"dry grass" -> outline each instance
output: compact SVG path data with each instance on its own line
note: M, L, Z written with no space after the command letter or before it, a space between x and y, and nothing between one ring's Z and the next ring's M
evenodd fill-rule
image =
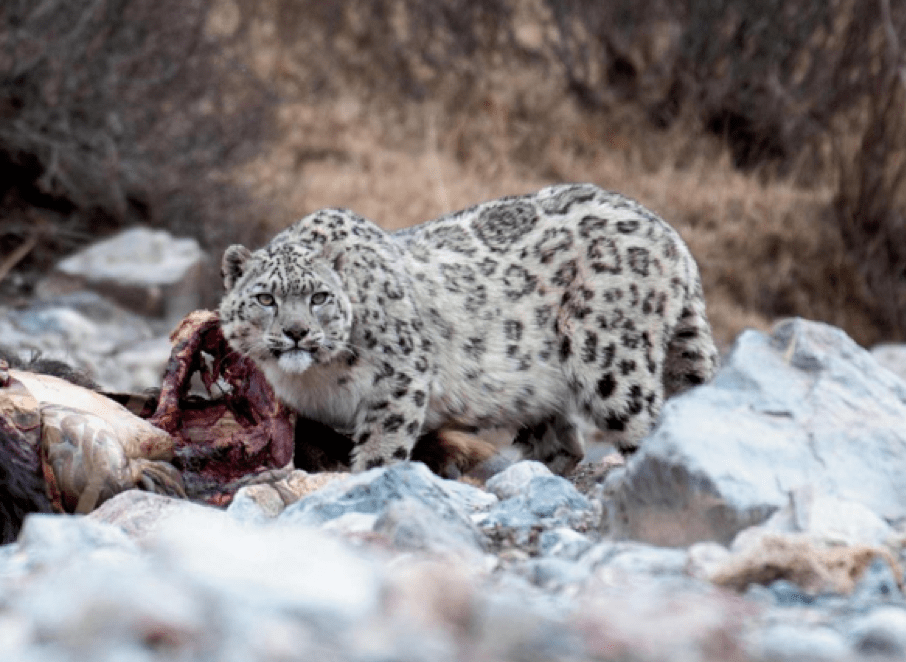
M532 162L512 157L524 148L499 117L501 111L488 103L485 115L465 118L426 104L389 108L348 95L316 104L289 103L280 111L280 143L243 170L241 178L270 201L276 211L268 222L275 231L314 209L332 206L349 207L392 230L497 196L530 191L558 181L590 181L636 198L669 220L689 243L700 264L715 334L725 346L745 327L767 328L777 316L800 315L840 325L866 345L877 341L864 290L837 230L822 218L834 193L828 188L802 189L783 182L761 183L756 176L740 174L731 167L729 154L715 142L704 144L696 156L679 131L653 137L648 145L615 128L604 138L587 134L605 131L575 110L575 118L545 125L546 142ZM482 144L477 154L463 148L464 144ZM669 157L658 159L658 150Z
M320 56L324 36L312 28L310 40L282 40L270 9L254 13L248 46L249 62L258 75L274 83L286 100L278 113L277 144L237 174L272 206L271 218L257 220L276 230L314 209L332 206L348 207L393 230L498 196L531 191L554 182L587 181L630 195L668 219L686 239L700 264L711 318L719 342L726 346L744 327L768 328L775 318L799 315L839 325L866 346L884 339L878 330L877 307L830 214L836 182L793 171L781 179L768 169L742 174L733 167L733 155L720 136L709 135L696 117L681 117L664 130L655 130L636 102L609 99L606 109L591 109L574 95L566 94L549 61L476 55L445 74L412 67L424 89L420 99L409 97L387 80L385 70L370 70L354 25L336 39L337 61ZM530 12L515 18L515 38L526 50L541 42Z
M0 280L0 292L28 295L29 281L65 252L125 223L148 222L200 237L213 252L236 240L254 244L307 212L327 206L350 207L392 230L482 201L563 181L589 181L633 196L677 226L699 261L717 338L725 345L745 326L768 327L774 318L798 314L840 325L862 344L906 338L906 200L906 123L903 118L906 5L884 1L864 7L850 0L815 5L804 0L717 0L712 10L688 12L667 1L491 0L192 0L190 13L178 3L117 0L104 13L54 0L68 15L18 0L0 12L0 42L17 75L0 99L0 254L19 252L0 264L18 271Z
M889 147L875 166L856 168L850 180L860 185L846 198L833 177L833 138L817 141L803 157L740 174L725 136L713 135L699 109L677 109L663 129L653 129L651 100L663 93L681 36L675 23L649 23L649 39L602 41L608 58L638 71L635 85L612 81L611 70L584 69L557 56L557 37L545 0L518 3L499 0L465 6L442 0L420 3L403 0L319 2L312 0L217 0L204 25L207 38L223 45L213 63L233 76L266 82L270 121L252 121L268 114L234 113L236 117L274 137L268 149L228 171L228 182L255 193L255 201L243 205L220 192L221 177L211 194L174 196L158 192L205 183L223 162L217 154L168 172L169 189L149 174L135 180L158 193L128 193L134 211L195 232L213 246L231 241L255 242L314 209L333 206L349 207L392 230L482 201L566 181L588 181L630 195L668 219L687 240L699 262L716 336L726 346L744 326L768 327L776 317L799 315L840 325L863 345L891 339L890 298L878 295L889 262L902 270L900 251L883 249L897 218L872 180L854 176L883 170L898 173L880 188L894 190L906 177L900 152ZM857 126L835 137L847 155L861 145L884 144L892 131L862 136ZM857 264L841 233L869 238L872 251L886 259ZM603 6L589 1L577 4L604 21ZM588 30L581 30L559 45L580 46ZM161 150L162 164L187 163L179 149L175 160ZM161 115L185 130L171 104ZM224 109L244 98L238 91L224 95ZM860 219L859 211L877 198L877 212ZM29 230L24 223L12 236L17 247ZM221 131L229 139L241 136L239 129ZM862 224L841 223L835 212ZM872 223L881 227L873 235L865 229ZM66 225L64 209L55 230ZM180 213L179 203L196 212L204 213Z

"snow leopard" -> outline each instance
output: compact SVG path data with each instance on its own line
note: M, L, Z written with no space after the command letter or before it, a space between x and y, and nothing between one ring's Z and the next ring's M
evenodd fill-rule
M634 451L656 421L665 398L711 379L719 360L707 316L698 265L678 233L657 215L631 199L590 184L548 186L533 194L499 198L393 233L347 209L326 209L314 212L279 233L260 250L231 245L221 260L226 292L218 309L224 334L233 349L251 358L261 369L280 399L300 414L321 422L352 438L352 470L359 471L409 459L416 439L439 430L511 429L524 457L544 462L553 472L565 475L584 457L584 436L596 430L625 454Z

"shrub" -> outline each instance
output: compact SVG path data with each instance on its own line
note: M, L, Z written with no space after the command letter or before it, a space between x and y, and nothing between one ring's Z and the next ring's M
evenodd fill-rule
M901 45L906 36L906 10L900 5L895 13L887 0L882 0L868 8L873 29L862 35L869 40L862 75L875 92L863 100L864 120L858 124L855 154L841 153L839 183L834 206L835 217L860 265L877 306L877 327L888 337L906 338L906 59Z
M23 208L43 209L42 218L55 218L55 231L44 236L43 248L53 254L127 223L141 221L222 243L220 236L244 225L229 222L244 210L244 195L228 181L229 167L251 156L261 140L269 107L264 88L228 59L227 44L205 33L212 2L205 0L6 0L0 7L0 153L0 209L7 232L0 232L0 255L31 231L32 219L20 215Z

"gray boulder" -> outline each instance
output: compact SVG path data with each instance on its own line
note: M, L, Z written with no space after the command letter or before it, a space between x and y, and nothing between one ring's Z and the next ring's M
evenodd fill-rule
M727 545L738 531L761 522L789 501L792 491L809 486L833 497L862 504L890 522L906 517L906 397L906 383L884 368L840 330L820 323L794 319L778 323L770 337L751 329L740 336L714 381L667 402L659 424L624 470L614 475L607 486L612 497L603 520L603 529L613 535L672 547L710 539Z
M871 350L872 354L878 363L901 378L906 380L906 345L902 344L883 344L875 346Z
M543 464L536 461L524 460L515 463L489 479L485 485L485 489L494 494L502 501L522 494L527 488L533 478L541 476L553 476L552 472Z
M459 518L441 518L422 501L407 497L390 503L376 519L373 526L374 532L384 536L396 549L428 552L441 555L452 554L460 556L473 554L486 547L484 538L470 521Z
M44 358L59 360L84 372L103 387L111 391L138 392L148 388L160 386L161 378L170 355L169 327L160 322L156 323L130 312L92 291L79 291L45 300L33 302L30 306L21 309L0 307L0 343L26 360L37 352Z
M166 231L134 226L106 240L96 243L61 261L53 273L39 284L38 294L43 298L84 289L91 289L138 313L175 322L190 312L200 307L205 256L197 242L189 238L175 238Z
M334 482L287 507L275 520L282 525L309 526L317 527L336 523L335 530L360 533L363 526L385 536L399 548L438 551L446 547L459 552L464 546L476 551L484 547L484 536L472 521L472 515L497 502L496 497L469 485L443 479L435 475L422 463L402 463L385 468L375 469Z
M485 530L502 529L516 529L527 531L536 527L552 529L577 524L583 517L592 512L592 504L565 479L559 476L541 474L533 476L522 476L526 479L522 492L504 500L493 506L486 515L478 516L479 525ZM512 471L524 463L518 463L503 473Z

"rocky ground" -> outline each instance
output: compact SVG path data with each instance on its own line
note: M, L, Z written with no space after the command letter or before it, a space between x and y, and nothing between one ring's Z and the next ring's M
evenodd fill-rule
M906 347L888 346L867 352L834 327L797 319L780 322L770 335L748 330L737 339L715 381L669 401L656 428L628 463L614 457L584 465L566 480L536 463L518 462L482 484L439 479L420 464L404 464L355 475L294 473L272 483L245 487L225 510L138 491L123 492L87 516L30 516L17 542L0 547L0 660L382 660L844 661L906 658L906 498ZM101 278L69 274L70 289L49 280L40 300L0 311L0 339L22 351L37 349L83 366L107 389L134 391L154 385L165 358L169 317L186 312L149 307L146 298L183 285L176 281L132 288L126 297L97 285Z

